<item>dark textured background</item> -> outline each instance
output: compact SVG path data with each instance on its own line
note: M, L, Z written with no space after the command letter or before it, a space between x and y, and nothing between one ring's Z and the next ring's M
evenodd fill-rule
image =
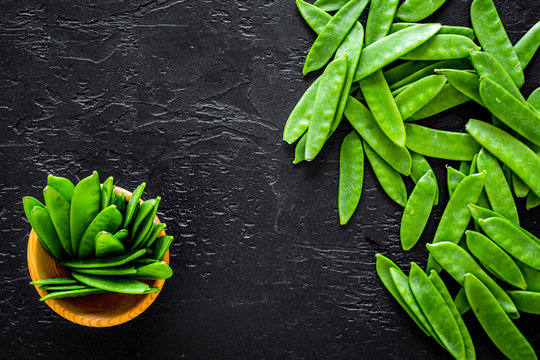
M380 284L374 270L374 253L383 252L407 269L411 259L424 266L427 254L423 244L431 237L444 206L439 205L422 241L410 254L399 250L400 209L380 190L368 165L361 203L349 226L339 227L337 213L338 156L340 141L350 128L345 124L331 139L320 156L312 163L292 166L293 148L281 142L282 128L291 109L315 76L301 77L303 61L314 36L299 15L292 0L268 1L90 1L3 1L0 16L0 138L1 164L0 187L0 346L2 359L162 359L384 359L416 359L449 358L433 341L420 332ZM40 196L48 172L79 180L95 169L128 190L146 180L148 196L162 195L161 218L169 224L168 232L176 236L171 259L175 272L154 304L146 312L128 324L106 329L86 328L67 322L42 303L29 283L25 251L29 226L23 216L21 196ZM513 43L540 18L540 5L537 0L495 1ZM469 116L487 119L487 112L470 103L426 122L443 129L462 130ZM469 25L469 1L451 0L431 19L454 25ZM481 360L500 356L470 313L465 317ZM537 320L529 315L516 322L536 348L540 348ZM527 95L540 83L538 55L526 70L527 80L523 90ZM525 227L540 234L539 209L526 213L522 201L518 202ZM444 184L444 161L433 160L440 183ZM446 188L441 186L443 205L447 199Z

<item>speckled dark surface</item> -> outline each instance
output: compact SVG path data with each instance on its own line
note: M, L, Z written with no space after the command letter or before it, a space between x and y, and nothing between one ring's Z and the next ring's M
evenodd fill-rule
M360 205L349 225L340 228L337 217L338 147L349 126L339 129L314 163L292 166L293 148L281 142L281 130L290 110L315 76L301 77L301 66L314 36L299 15L292 0L268 1L94 1L3 1L0 22L0 157L2 168L0 178L0 343L2 359L379 359L419 359L450 358L421 332L380 285L374 270L374 253L383 252L407 269L411 259L424 266L427 257L423 244L431 237L444 206L438 206L419 247L410 253L402 253L399 244L400 208L391 202L377 185L369 166ZM41 302L29 283L25 251L29 226L23 216L21 196L39 196L48 173L80 179L95 169L105 176L113 175L118 185L131 189L145 179L149 196L163 196L160 215L176 238L171 259L175 273L151 308L129 324L107 329L83 328L60 318ZM537 0L495 1L513 43L540 18L540 5ZM439 128L460 130L469 117L487 118L486 111L469 103L428 122ZM452 0L431 19L467 26L470 1ZM464 318L472 333L480 360L501 357L470 313ZM536 318L526 315L516 323L538 350L540 343ZM540 60L538 55L526 71L525 95L540 85ZM520 200L522 221L528 229L540 234L539 210L526 212ZM433 161L440 183L444 183L444 161ZM447 200L446 189L441 187L442 199Z

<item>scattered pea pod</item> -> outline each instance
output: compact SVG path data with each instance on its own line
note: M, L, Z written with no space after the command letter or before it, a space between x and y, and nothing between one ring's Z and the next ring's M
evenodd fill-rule
M442 89L446 81L446 77L435 75L430 75L411 84L396 96L395 102L404 121L429 103Z
M317 0L314 4L314 6L326 11L335 11L340 9L347 4L350 0Z
M402 63L391 68L387 70L383 73L387 82L392 89L396 89L401 86L392 86L396 83L414 74L423 69L434 62L428 61L406 61Z
M525 69L538 49L540 45L540 20L514 45L514 50L520 62L522 69Z
M433 0L429 1L419 0L405 0L399 7L395 16L404 21L411 22L417 22L422 20L426 18L433 13L438 9L444 4L446 0Z
M520 291L513 290L509 291L506 291L516 305L519 311L533 314L540 315L540 293L531 291Z
M455 169L450 166L447 166L447 187L450 198L459 184L466 176L464 173Z
M467 102L471 99L459 91L449 84L445 84L439 93L425 106L410 117L407 121L414 121L419 120L430 117L457 106Z
M398 0L371 0L370 5L369 12L366 25L365 44L369 45L386 36L390 30L399 2Z
M332 16L322 9L306 2L302 0L296 0L296 4L299 11L301 15L309 26L318 34L323 30L326 25L330 20Z
M451 60L444 60L435 62L427 61L419 61L417 62L425 65L416 71L405 76L401 78L396 78L396 81L389 81L390 88L393 90L397 89L411 83L413 83L426 77L427 76L433 75L435 70L440 69L451 69L462 70L471 69L472 67L471 63L469 59L455 59Z
M459 59L468 57L470 55L470 51L480 49L471 39L465 36L452 34L437 34L428 41L402 56L401 59L408 60L433 60L431 61L440 60Z
M456 26L442 25L440 31L439 29L438 34L453 34L465 36L472 40L476 39L475 38L474 30L468 27L460 26ZM408 22L400 22L402 23L396 22L398 23L393 23L390 29L390 34L404 29L413 26L417 25L420 23Z
M434 201L434 205L438 205L439 201L439 189L437 180L435 175L431 167L425 157L421 155L414 152L411 152L412 163L410 176L416 184L419 180L426 172L431 171L434 180L436 185L436 193Z
M434 71L438 74L441 74L445 76L449 83L451 85L457 90L469 98L481 105L484 106L484 105L479 93L480 79L478 75L473 73L468 72L463 70L447 69L438 69Z
M363 186L364 168L364 158L362 141L354 129L345 137L342 143L340 154L339 186L338 193L338 211L341 225L346 224L353 214L359 202Z

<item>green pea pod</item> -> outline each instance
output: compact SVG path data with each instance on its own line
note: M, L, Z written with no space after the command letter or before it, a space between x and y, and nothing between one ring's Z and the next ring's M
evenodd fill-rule
M79 244L83 235L96 216L97 216L100 210L100 199L101 191L98 173L95 170L92 175L81 180L75 187L71 203L70 214L70 230L72 250L74 254L79 254Z
M540 173L540 158L529 147L507 133L490 124L477 120L471 119L466 126L467 131L479 143L502 162L504 163L523 180L528 187L538 195L540 194L540 178L536 175Z
M515 287L525 290L527 286L526 282L519 268L511 257L492 241L484 235L477 232L468 230L466 232L467 246L470 251L488 271L498 278Z
M519 291L514 290L510 291L507 291L508 294L514 302L519 311L533 314L540 315L540 293L531 291Z
M82 258L86 258L95 255L95 239L98 234L103 231L114 233L120 226L122 222L122 215L113 204L99 212L98 214L85 231L81 239L78 249L78 255Z
M112 267L96 268L78 268L76 271L79 273L87 274L104 276L113 275L115 276L120 275L132 275L136 273L135 267L129 263L124 265L116 266ZM134 262L139 259L135 259Z
M465 174L464 174L460 171L456 170L450 166L447 166L447 185L449 196L451 197L453 193L459 184L466 176Z
M108 291L103 290L94 288L88 288L84 289L53 292L46 295L40 298L39 301L44 301L48 300L53 299L72 297L80 297L107 293Z
M471 162L466 161L462 161L460 164L459 171L463 173L464 174L470 174L471 164Z
M372 74L376 71L393 62L405 54L424 43L436 34L440 28L440 24L432 25L417 25L397 32L383 38L364 48L353 81L357 81Z
M526 199L526 209L529 210L534 208L540 205L540 197L533 192L529 192Z
M48 212L62 246L67 254L70 256L74 255L71 247L70 228L70 202L59 192L55 189L47 185L43 191L43 193Z
M475 141L473 137L465 133L461 133L438 130L413 124L405 124L407 140L406 145L409 149L422 155L450 160L471 160L476 153L480 150L479 144Z
M133 264L136 266L140 266L152 264L161 261L153 258L142 257L132 261L132 265Z
M322 68L332 57L343 40L357 21L367 4L369 0L351 0L336 13L323 29L313 44L307 56L303 69L303 74L305 75L310 72Z
M153 263L136 268L136 273L130 276L136 278L149 280L166 279L170 278L173 274L172 270L166 262L162 261L158 261Z
M72 259L59 262L58 265L72 268L76 269L83 268L95 268L112 267L119 266L125 264L146 254L147 250L145 249L141 249L128 252L114 257L106 258L78 259Z
M113 203L114 190L113 177L108 177L104 182L102 188L101 186L100 203L100 210L104 209Z
M445 76L449 83L456 89L466 96L483 106L484 105L479 93L480 78L477 74L471 73L463 70L447 69L438 69L434 71L438 74L441 74Z
M527 196L530 192L530 188L514 173L512 173L512 187L515 195L519 198L523 198Z
M513 80L515 84L519 87L524 83L524 76L520 61L512 46L492 0L473 0L470 11L472 25L478 40L484 50L490 53L501 63Z
M434 201L433 205L438 205L439 199L439 192L438 183L435 175L431 167L427 161L424 156L411 151L412 164L411 169L411 173L410 175L415 184L419 181L426 172L430 171L432 172L432 176L435 182L436 188L436 192Z
M129 236L129 231L126 229L122 229L118 231L114 234L114 237L119 240L123 240Z
M450 242L441 242L434 244L426 244L430 253L442 267L447 272L463 287L464 281L464 276L469 273L474 275L482 281L491 291L505 311L513 318L518 318L519 314L514 304L505 292L478 264L469 253L458 245Z
M35 206L31 213L33 228L41 243L45 244L44 247L55 259L60 260L67 255L61 243L47 209L43 207Z
M283 136L283 140L290 144L294 143L299 138L305 133L309 126L311 120L313 108L318 88L321 81L322 77L318 77L304 93L289 116L284 128Z
M138 230L141 225L147 217L147 215L151 212L155 205L156 201L155 199L150 199L143 202L140 207L133 222L133 225L131 231L132 238L135 239Z
M478 206L474 204L468 204L467 206L475 223L479 225L478 222L481 219L485 219L493 217L498 217L506 219L501 215L489 209ZM526 231L523 228L522 231Z
M313 5L325 11L335 11L339 10L345 6L350 0L317 0Z
M453 34L465 36L472 40L476 39L475 38L474 30L468 27L460 26L456 26L442 25L440 31L439 29L438 34ZM418 25L420 23L410 22L397 22L393 23L390 29L390 33L394 33L396 32L412 26Z
M374 173L386 194L395 202L403 207L406 205L407 199L407 191L401 175L385 161L364 141L364 147L367 158L372 168Z
M408 60L429 60L433 61L465 58L469 56L471 50L480 50L480 48L469 38L465 36L452 34L437 34L428 41L402 56L401 59Z
M340 154L339 188L338 193L338 211L341 225L345 225L352 216L358 205L362 191L364 174L364 158L362 142L356 131L353 130L345 137L342 143Z
M331 20L332 16L325 11L321 9L302 0L296 0L296 4L299 11L301 15L309 26L313 29L315 33L319 34L323 30L327 23Z
M527 291L540 292L540 272L528 266L517 260L516 259L516 263L520 269L524 277L527 284Z
M403 120L407 119L429 103L442 89L446 81L446 77L435 75L430 75L411 84L397 95L395 101Z
M304 133L297 143L296 147L295 148L295 157L293 161L293 164L297 164L305 160L305 150L307 137L307 133Z
M154 205L152 209L144 219L139 228L138 232L134 231L135 236L132 242L132 249L138 248L142 245L144 245L144 241L147 237L151 235L151 231L153 227L155 218L157 211L161 199L158 195L155 200Z
M58 191L68 202L71 202L75 186L69 179L61 177L56 177L50 174L49 174L47 178L47 186L51 187Z
M511 359L537 359L535 352L523 335L522 335L497 301L497 300L486 285L473 274L468 274L464 276L464 286L466 295L472 309L481 325L493 342L501 352Z
M74 285L79 284L79 282L72 278L64 277L60 278L57 278L43 279L30 282L31 285Z
M429 219L436 194L437 184L431 171L428 171L416 184L409 198L406 203L404 211L401 219L400 232L401 245L403 250L408 251L417 243L420 238Z
M446 0L434 0L430 1L420 0L405 0L400 6L395 16L404 21L411 22L417 22L422 20L426 18L432 14L444 4Z
M465 358L465 347L459 326L451 311L442 296L425 273L414 261L411 265L411 270L409 276L409 281L410 287L420 307L444 346L456 359L461 359Z
M158 260L162 260L169 248L171 244L174 239L173 236L167 235L163 235L165 236L158 237L155 243L153 251L153 257Z
M151 248L161 232L166 228L166 224L164 223L154 223L152 229L148 234L143 241L142 245L141 243L141 248Z
M538 21L514 46L514 50L520 62L522 69L525 69L531 60L538 49L540 45L540 21Z
M87 285L81 284L75 284L73 285L44 285L40 286L41 291L42 290L49 291L63 291L76 290L87 289L92 288Z
M394 84L423 69L434 62L428 61L406 61L385 71L384 72L385 78L391 89L396 89L401 86L394 87L393 84Z
M360 102L350 96L345 111L345 115L354 128L365 141L371 146L373 150L389 164L393 168L400 173L406 176L410 174L412 162L410 152L404 147L399 147L388 138L380 128L368 109Z
M392 90L394 90L409 84L413 83L422 79L426 77L434 74L435 70L440 69L451 69L462 70L471 69L472 67L469 59L455 59L451 60L444 60L436 62L426 61L420 62L428 65L407 76L393 83L389 83Z
M128 278L121 276L101 276L79 273L73 270L72 276L79 281L95 288L118 293L137 294L143 294L150 289L150 286L138 280Z
M37 207L45 208L45 205L43 204L38 200L30 196L27 196L22 198L24 212L28 221L29 221L31 227L35 229L35 224L34 226L31 214L31 213L34 208ZM51 254L51 250L47 247L47 245L43 240L39 239L40 242L43 247L46 251L47 253Z
M125 247L123 243L110 233L105 231L100 231L95 237L95 256L99 258L125 253Z
M465 291L463 287L461 287L456 296L454 299L454 302L458 311L461 315L465 314L469 309L470 311L470 305L466 297Z
M425 106L408 118L407 121L415 121L430 117L467 102L471 99L459 91L450 84L446 83L443 87L439 93Z
M139 206L139 201L145 188L146 184L147 183L143 182L136 188L131 197L127 205L125 212L124 222L121 227L127 229L130 225L133 218L138 204Z
M478 170L486 170L485 191L489 200L489 203L492 209L517 224L519 224L519 217L514 199L498 160L486 150L482 148L479 153L477 161Z
M379 40L387 35L392 24L399 2L398 0L371 0L366 26L365 43L369 45Z
M125 209L127 204L126 199L126 195L123 193L119 193L115 195L114 196L113 200L111 204L113 204L117 206L118 211L124 215L125 213Z

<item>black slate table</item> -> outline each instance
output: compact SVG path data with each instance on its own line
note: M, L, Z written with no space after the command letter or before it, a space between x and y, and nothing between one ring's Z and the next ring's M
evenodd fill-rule
M338 156L340 141L350 128L346 124L336 132L319 157L311 163L292 166L293 148L281 142L282 128L291 109L315 76L302 77L301 70L306 53L315 37L299 16L293 0L255 1L90 1L4 1L0 17L0 160L1 239L0 244L0 359L429 359L450 357L413 324L381 285L374 271L375 252L385 253L406 269L411 260L424 266L427 258L423 244L431 239L444 206L438 206L418 247L408 254L399 249L399 225L402 210L382 193L368 165L361 203L349 226L339 226L337 213ZM40 302L30 282L26 264L26 246L29 227L23 215L21 199L24 195L40 196L48 172L78 180L96 169L104 177L113 175L118 185L129 189L146 180L148 196L163 196L160 215L175 238L171 260L175 273L153 305L138 318L122 326L103 329L87 328L69 323ZM495 1L513 43L540 18L538 0ZM487 112L474 104L466 104L425 122L437 128L462 131L468 117L487 118ZM451 0L429 20L454 25L469 25L469 1ZM465 315L480 359L501 358L471 313ZM540 349L537 319L529 314L516 322L536 349ZM540 85L540 60L538 54L526 70L525 95ZM540 234L539 210L525 212L523 200L518 200L522 221L529 230ZM441 185L445 183L445 161L432 160ZM442 205L448 197L445 187L441 186Z

